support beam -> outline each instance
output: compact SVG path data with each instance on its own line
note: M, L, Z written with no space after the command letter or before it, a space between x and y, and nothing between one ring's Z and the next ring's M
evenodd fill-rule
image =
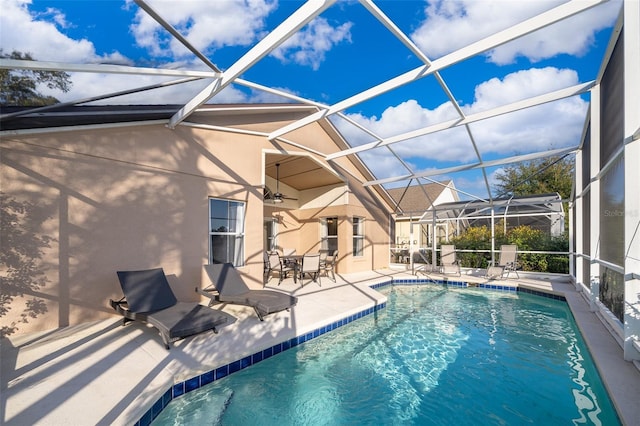
M464 118L458 118L391 137L381 141L377 141L361 145L329 155L327 159L330 160L387 145L453 128L517 111L585 93L589 91L594 85L595 81L590 81L537 96L477 113L469 115Z
M555 23L605 2L609 0L573 0L507 29L492 35L433 61L430 65L423 65L355 95L333 105L329 109L320 111L281 128L271 133L268 139L274 139L325 117L341 111L406 84L432 74L464 60L497 47L508 42Z
M252 66L284 42L301 28L333 4L337 0L311 0L301 6L301 7L259 42L223 73L221 77L209 85L193 98L170 119L169 127L173 128L184 120L200 106L206 102L230 84Z
M175 38L180 42L210 68L216 72L221 72L221 70L214 64L201 52L196 48L171 25L166 21L149 5L143 0L134 0L139 7L141 8L162 26Z
M574 147L568 148L539 152L517 156L478 163L474 163L442 169L431 170L426 172L400 176L364 182L364 186L380 185L395 182L402 181L411 178L420 178L447 174L460 171L489 167L534 160L551 156L559 156L568 154L573 152L578 148Z
M77 72L112 74L151 75L158 76L181 77L219 78L222 74L212 71L198 71L136 67L120 65L104 64L78 64L44 61L5 59L0 59L0 69L22 69L52 71Z

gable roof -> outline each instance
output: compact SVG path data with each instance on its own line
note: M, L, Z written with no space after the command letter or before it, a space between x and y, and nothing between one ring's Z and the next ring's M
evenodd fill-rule
M448 180L442 182L417 185L413 185L406 187L395 188L387 190L389 194L400 207L400 211L405 213L412 212L423 212L429 209L440 194L448 187L453 187L453 180Z

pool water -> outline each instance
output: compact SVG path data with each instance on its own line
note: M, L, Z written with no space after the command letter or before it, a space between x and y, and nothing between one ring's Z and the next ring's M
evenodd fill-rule
M380 290L388 296L387 308L279 354L172 401L154 421L154 425L270 425L275 423L287 425L521 425L616 425L620 423L581 337L566 303L534 295L448 287L427 284L389 287Z

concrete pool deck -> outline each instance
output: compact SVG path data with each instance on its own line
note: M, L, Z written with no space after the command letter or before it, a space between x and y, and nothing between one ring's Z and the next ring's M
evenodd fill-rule
M392 279L415 278L409 271L385 270L338 276L336 284L323 276L320 286L306 279L303 287L288 279L277 287L277 279L271 279L266 288L276 288L300 297L298 304L293 310L270 315L261 323L251 308L228 305L223 309L239 319L233 324L223 328L216 334L209 332L177 342L168 352L155 329L136 323L122 327L120 317L51 331L2 339L1 352L0 425L25 425L134 424L173 385L294 337L308 332L384 302L384 296L368 287L372 284L386 282ZM547 280L511 279L504 282L510 285L517 284L529 289L565 295L623 423L635 426L640 418L640 372L633 363L623 361L621 348L582 297L566 279L557 277ZM474 283L487 282L481 278L463 275L462 279Z

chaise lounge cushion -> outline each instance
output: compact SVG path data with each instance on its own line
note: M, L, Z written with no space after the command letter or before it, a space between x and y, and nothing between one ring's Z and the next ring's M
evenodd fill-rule
M124 317L124 321L138 320L149 323L159 330L166 348L169 349L169 342L175 340L210 330L217 332L217 327L232 324L237 319L226 313L192 302L178 302L161 267L149 270L119 271L117 273L125 298L120 301L110 301L111 306Z
M253 307L261 321L265 315L288 309L297 304L297 298L282 292L271 290L253 290L248 287L233 265L229 263L223 264L210 264L204 266L214 288L219 293L213 296L210 291L202 290L199 292L214 300L225 303L238 304Z
M162 268L155 268L155 269L132 271L118 271L117 274L124 294L127 300L129 309L134 312L139 313L152 312L167 308L176 304L177 300L171 289L165 274Z

